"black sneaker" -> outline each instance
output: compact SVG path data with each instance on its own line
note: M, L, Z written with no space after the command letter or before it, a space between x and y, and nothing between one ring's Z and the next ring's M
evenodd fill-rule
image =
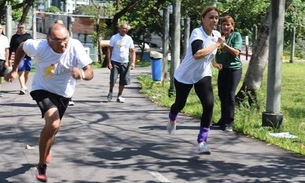
M41 165L37 165L37 172L36 179L42 182L47 182L47 177L46 173L47 165L45 164L39 164Z
M219 129L223 130L225 128L225 124L219 123L213 123L211 126L212 129Z
M27 92L23 89L21 89L19 93L19 95L25 95L26 93Z

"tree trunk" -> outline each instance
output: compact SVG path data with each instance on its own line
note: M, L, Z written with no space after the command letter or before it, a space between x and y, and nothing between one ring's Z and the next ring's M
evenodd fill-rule
M20 21L21 22L25 23L26 19L30 9L33 5L35 0L30 0L26 1L23 1L23 3L26 3L24 7L23 6L23 11Z
M5 10L6 9L5 5L6 7L6 1L8 0L4 0L0 2L0 10ZM0 11L0 22L1 24L3 19L4 20L6 15L6 11Z
M256 41L253 45L252 54L249 64L242 86L236 96L236 103L239 104L243 103L247 98L249 106L252 106L253 104L257 104L257 90L259 90L262 84L263 75L265 70L268 59L269 49L269 31L271 22L270 21L271 17L270 9L270 5L266 12L266 14L261 27ZM294 0L286 0L285 11L293 1Z
M97 37L97 44L98 58L98 62L102 64L103 64L102 55L101 45L100 43L101 31L100 20L99 16L101 11L101 6L98 6L98 10L96 18L96 25L97 31L96 29Z

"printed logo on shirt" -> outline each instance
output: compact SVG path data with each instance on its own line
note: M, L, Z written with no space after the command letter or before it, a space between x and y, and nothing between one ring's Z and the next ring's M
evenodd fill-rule
M123 45L122 40L118 40L120 41L117 41L117 45L120 47L124 46Z
M54 75L55 66L56 65L52 64L51 65L46 67L45 70L44 78L45 77L50 77Z
M58 75L70 72L70 69L63 66L63 65L57 63L55 64L51 64L51 65L46 67L44 76L47 77L51 77L55 75Z

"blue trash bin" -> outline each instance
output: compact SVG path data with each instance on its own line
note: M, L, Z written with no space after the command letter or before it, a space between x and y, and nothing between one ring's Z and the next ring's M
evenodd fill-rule
M163 55L160 53L156 51L151 51L150 53L151 67L152 77L153 81L161 81L162 79L162 59Z
M162 77L162 59L157 59L151 58L151 69L152 77L153 81L161 81Z

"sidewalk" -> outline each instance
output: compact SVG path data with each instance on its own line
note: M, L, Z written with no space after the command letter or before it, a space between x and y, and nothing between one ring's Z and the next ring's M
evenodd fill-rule
M168 109L157 106L142 95L136 77L139 73L150 73L150 68L137 68L131 71L132 77L132 83L123 91L127 103L108 102L106 98L108 91L108 83L109 71L105 68L95 70L95 76L93 80L88 82L84 81L79 82L74 96L75 106L68 108L62 122L62 127L56 136L56 140L52 150L53 158L48 167L49 183L163 183L167 182L178 183L256 183L260 182L283 183L305 183L305 156L300 156L246 136L235 133L227 133L217 130L211 130L208 144L213 154L199 156L192 153L198 131L199 120L180 114L176 135L168 135L166 129ZM38 160L38 137L44 122L41 118L39 109L29 95L18 96L19 85L17 80L12 83L5 83L1 86L6 98L0 99L1 110L0 137L0 183L23 183L36 182L35 177L36 171L34 167ZM27 144L35 149L25 149ZM113 92L117 94L117 86Z

